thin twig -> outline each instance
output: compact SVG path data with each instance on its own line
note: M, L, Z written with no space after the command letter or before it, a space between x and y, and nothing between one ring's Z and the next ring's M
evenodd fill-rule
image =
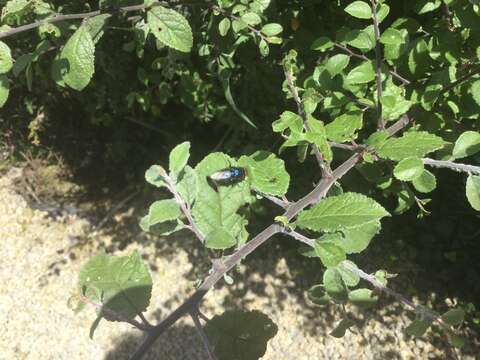
M375 55L376 59L375 63L376 73L377 97L377 117L378 129L383 130L385 129L385 122L383 118L382 104L381 101L383 93L382 74L381 75L382 57L380 39L380 30L378 21L377 16L377 0L371 0L373 16L372 15L374 29L375 39Z
M290 202L287 200L281 199L274 196L269 195L262 193L259 192L258 194L263 197L269 200L275 204L285 209L290 205Z
M202 243L206 242L205 241L205 237L200 230L196 224L191 213L191 210L187 203L184 201L178 192L175 183L168 174L164 173L160 175L165 179L165 181L167 184L168 188L173 195L177 203L180 207L183 213L186 217L190 225L186 227L191 230Z
M98 10L94 11L82 13L70 14L59 14L49 18L41 20L28 24L16 27L0 32L0 39L8 37L23 32L31 30L46 24L66 21L71 20L85 19L102 14L102 10ZM147 9L156 6L158 6L162 2L158 1L150 4L144 4L129 6L121 7L117 9L125 14L126 13Z
M285 75L287 82L288 86L296 104L297 105L298 113L302 119L304 126L307 131L310 131L310 127L308 123L308 119L303 102L299 95L297 88L294 82L293 75L292 71L285 68ZM322 171L322 176L331 176L331 170L330 166L317 146L314 143L312 146L318 163Z
M198 311L193 310L189 313L194 323L196 329L203 344L209 360L216 360L216 358L213 352L207 336L206 335L201 323L200 324L199 317L200 315Z
M480 167L478 166L469 165L467 164L457 163L450 161L436 160L428 158L423 158L425 159L422 159L424 164L427 165L434 167L441 168L448 168L455 171L462 172L471 173L480 175Z
M369 61L370 59L366 56L362 54L356 53L346 46L338 43L334 43L334 46L342 50L352 57L355 57L364 60ZM410 85L411 81L403 77L394 70L389 70L389 73L394 77L401 81L404 85Z
M373 275L367 273L347 261L342 261L340 266L358 275L359 277L368 282L378 290L387 294L393 297L416 312L420 312L432 321L437 321L441 326L450 331L450 327L443 321L438 313L421 305L416 305L402 294L399 293L389 288L383 284ZM315 240L307 237L293 230L284 228L282 232L311 247L315 246Z
M480 74L480 66L475 66L473 70L467 74L466 74L459 78L455 81L446 86L441 90L439 95L443 94L449 91L459 85L465 81L478 74Z

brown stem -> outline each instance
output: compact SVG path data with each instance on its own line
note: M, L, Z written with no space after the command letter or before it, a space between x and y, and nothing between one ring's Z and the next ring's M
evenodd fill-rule
M340 49L345 52L349 55L363 60L369 61L370 59L366 56L362 54L356 53L346 46L341 44L335 43L334 46L339 49ZM411 81L403 77L394 70L389 70L389 73L394 77L401 81L404 85L410 85Z
M375 63L376 73L377 97L377 115L378 129L383 130L385 129L385 120L383 119L383 115L381 99L383 94L383 86L381 76L381 71L382 59L380 39L380 30L378 21L377 16L377 0L371 0L372 9L373 13L373 22L375 38L375 53L376 59Z
M425 159L422 159L424 164L427 165L434 167L441 168L446 168L457 171L462 172L471 173L475 174L480 175L480 167L466 164L458 163L451 161L436 160L428 158L423 158Z

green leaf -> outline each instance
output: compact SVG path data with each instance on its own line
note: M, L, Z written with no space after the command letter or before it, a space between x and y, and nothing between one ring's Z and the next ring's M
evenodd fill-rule
M456 142L453 150L452 155L455 159L467 157L472 155L480 151L480 133L473 131L466 131L460 135Z
M282 132L285 130L290 128L292 131L299 132L303 131L303 123L301 117L297 114L290 111L284 111L281 115L279 119L274 121L272 124L272 128L274 132Z
M448 324L452 326L460 325L464 320L465 315L465 311L461 309L451 309L444 313L441 317L441 319Z
M328 305L330 302L330 297L325 293L323 285L316 285L312 287L307 291L307 296L310 301L317 305L324 306L324 305Z
M328 295L334 299L338 301L342 301L348 298L347 290L343 282L340 272L335 268L327 268L323 275L323 281L324 287Z
M119 319L108 311L109 310L121 315L124 318L133 319L140 313L146 310L150 301L152 286L152 280L148 267L143 261L139 253L136 251L129 256L122 257L103 254L97 255L91 258L80 270L79 283L80 294L95 302L103 305L107 310L99 310L99 315L110 321L118 321Z
M0 108L3 107L7 100L9 95L10 85L7 76L2 74L1 76L0 74Z
M250 5L251 10L252 10L258 13L262 13L267 9L270 4L271 0L253 0Z
M407 187L408 188L404 188L396 194L398 200L398 204L394 211L395 214L401 214L411 208L411 207L415 202L415 195L411 189Z
M342 232L344 236L340 239L339 245L342 246L347 254L359 253L365 250L368 246L373 237L378 233L381 227L379 220L374 222L368 223L354 228L348 229L343 229Z
M375 148L381 147L387 140L389 136L387 131L378 131L371 134L366 141L366 144Z
M234 311L225 311L223 314L214 316L205 326L205 331L218 359L258 360L265 354L268 341L274 337L277 333L278 329L274 322L266 315L258 311L232 310Z
M480 106L480 80L476 80L478 81L473 82L469 90L475 102ZM479 48L480 50L480 47Z
M328 268L332 267L336 267L340 262L346 259L346 255L344 249L336 244L334 241L322 240L317 240L315 243L315 250L317 254L324 266Z
M79 91L83 90L89 83L94 73L94 50L95 52L94 44L87 27L83 24L69 39L61 52L60 59L67 62L67 68L66 72L63 76L63 81L72 88Z
M235 237L229 232L222 227L218 227L212 231L206 236L205 245L207 248L214 249L220 249L220 250L229 248L236 245L237 241Z
M342 338L345 334L347 329L355 325L356 324L352 321L348 319L342 319L335 327L330 333L330 335L336 338Z
M423 76L431 63L431 59L429 55L429 51L427 43L422 39L418 39L414 47L410 51L408 58L408 67L411 73L411 74L415 75L419 77Z
M190 52L193 45L193 37L191 28L188 22L183 15L172 9L169 9L162 6L155 6L148 11L147 16L147 22L152 32L156 38L167 46L182 52Z
M327 60L326 65L325 64L327 70L330 74L333 77L338 74L342 72L348 65L350 60L350 56L343 54L337 54Z
M345 193L341 195L329 197L307 210L302 211L299 215L296 224L300 227L318 231L335 231L340 229L351 228L377 221L384 217L389 215L385 209L374 200L361 194L353 193Z
M242 30L248 27L248 26L244 21L240 20L233 20L232 23L232 28L235 33L239 33Z
M428 170L424 170L420 176L412 181L414 188L418 191L422 193L428 193L432 191L436 188L436 179L434 175L430 172Z
M231 22L229 18L223 18L220 22L218 26L219 26L219 32L221 36L226 36L231 26Z
M253 26L258 24L261 23L261 20L260 16L255 13L251 12L247 12L241 16L241 20L247 24Z
M354 304L363 308L369 308L373 306L377 303L378 299L378 296L372 294L374 293L369 289L363 288L359 289L357 289L350 292L349 292L348 296L349 300L350 301Z
M30 0L12 0L5 2L4 0L1 5L5 4L2 10L1 17L0 19L2 23L6 23L11 19L22 15L31 9L31 6L34 2Z
M364 19L370 19L372 16L372 10L369 4L363 1L355 1L349 5L345 8L345 11L352 16L357 18Z
M270 49L268 43L263 39L261 39L259 43L259 48L260 54L264 57L268 56Z
M104 33L104 28L107 22L107 20L112 16L109 14L101 14L96 16L88 18L85 20L84 25L87 28L90 35L94 44L95 44L100 40Z
M7 44L3 43L5 42L0 41L0 74L4 74L8 72L13 66L13 61L11 55L11 51Z
M31 54L24 54L17 58L13 66L12 71L13 75L16 77L28 66L31 64L34 58L35 57Z
M358 285L360 278L358 274L348 269L341 264L341 265L336 268L340 272L342 279L346 285L350 287L354 287ZM357 265L351 261L347 260L346 260L342 262L345 263L350 263L348 264L356 269L358 269Z
M424 14L435 10L441 6L441 1L439 0L417 0L417 1L414 7L414 11L418 14Z
M453 347L462 348L465 344L466 341L464 337L458 335L453 333L449 333L448 336L449 341Z
M365 61L361 64L350 71L345 79L347 83L352 84L362 84L370 82L375 79L375 71L373 63L370 61Z
M166 173L165 169L159 165L152 165L145 173L145 178L147 182L157 187L166 187L166 184L164 180L163 180Z
M379 8L377 12L377 19L378 23L381 23L388 15L390 11L390 7L387 4L383 3L381 3Z
M181 213L178 205L175 200L171 199L163 200L156 201L152 203L149 209L148 218L148 224L150 227L155 225L159 223L171 220L175 220L179 217Z
M190 154L190 142L183 142L175 147L170 153L169 158L169 169L172 175L175 177L180 173L186 165L188 161Z
M350 111L352 112L345 113L338 117L332 122L326 125L325 128L328 139L335 142L342 142L354 140L357 136L356 137L355 131L361 129L363 125L363 112L359 111Z
M412 157L410 158L406 158L400 161L395 167L393 173L396 178L402 181L412 181L416 179L422 175L424 168L423 162L420 158Z
M303 256L309 258L317 258L318 256L314 248L313 248L308 245L301 245L298 249L298 253Z
M261 32L267 36L274 36L280 34L283 30L282 26L280 24L274 23L270 23L265 25L261 28Z
M333 42L327 37L323 36L318 38L312 43L311 48L311 50L314 50L323 52L333 47L334 46L334 42Z
M194 168L197 175L197 194L195 202L192 209L192 214L197 225L201 232L208 238L211 233L218 232L221 227L240 243L244 242L248 235L245 228L246 220L241 216L237 212L242 206L251 201L250 187L247 181L242 181L226 186L218 186L217 191L211 187L207 181L207 177L217 171L236 165L235 161L228 156L222 153L211 153L206 157ZM226 240L230 244L230 237Z
M283 40L281 37L273 36L269 36L271 37L267 37L266 40L269 44L282 44Z
M408 31L405 29L400 29L400 34L403 38L398 42L394 44L384 44L384 55L386 60L393 60L397 59L408 49L409 35Z
M309 126L309 129L305 135L305 139L311 143L315 144L318 147L324 158L327 162L331 162L333 158L333 154L329 144L328 145L326 130L323 124L323 122L316 119L309 115L307 119L307 122Z
M480 176L470 175L469 176L466 185L466 196L470 204L475 210L480 211Z
M391 45L398 44L398 43L403 41L403 37L401 32L398 30L394 28L389 28L385 30L381 36L380 41L381 43Z
M411 131L406 133L401 137L388 139L378 150L378 156L392 160L397 161L410 157L423 157L429 153L442 148L445 144L442 138L424 131Z
M247 173L251 186L254 190L264 194L279 196L284 195L288 190L290 179L289 175L285 169L285 165L282 159L277 158L275 154L263 151L258 151L249 156L242 156L238 161L238 165L247 168Z
M421 320L419 319L415 319L406 329L406 333L409 335L419 337L423 335L428 329L430 327L431 323L430 321Z
M197 194L197 175L194 169L187 165L183 170L178 177L177 189L181 197L187 204L192 205L196 198Z
M238 116L252 127L256 128L256 125L250 120L248 116L239 109L232 95L230 85L230 79L232 74L231 70L227 69L219 69L219 76L224 92L225 97L228 103L234 111Z
M384 118L388 121L396 120L397 119L408 111L412 105L411 101L405 99L405 89L395 85L391 79L388 79L385 83L385 88L381 100L383 107L383 114Z
M361 30L353 30L348 33L346 37L347 44L359 49L363 52L367 52L373 49L376 43L375 38L374 29L373 25L368 25L365 29Z

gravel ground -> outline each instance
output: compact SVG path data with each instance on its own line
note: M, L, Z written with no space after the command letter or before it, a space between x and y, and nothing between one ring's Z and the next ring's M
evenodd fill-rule
M29 208L23 198L13 190L12 181L15 171L0 178L0 237L2 241L0 271L0 359L103 359L107 360L126 359L141 339L141 334L128 324L102 322L96 332L93 341L88 338L89 327L95 316L92 308L75 315L67 305L67 299L74 292L79 268L101 245L111 243L111 237L101 234L74 251L64 251L89 233L90 225L86 220L73 216L52 220L43 212ZM293 292L297 281L290 273L284 260L277 261L273 256L265 261L249 262L248 266L252 268L269 265L274 271L267 275L241 271L239 277L249 277L229 288L225 286L208 294L203 311L210 317L236 305L233 293L241 294L241 308L264 311L278 326L279 330L275 338L269 342L265 359L443 359L453 357L445 352L444 341L434 336L415 340L405 336L403 331L411 316L394 304L365 314L355 313L361 328L339 340L327 335L339 315L337 308L315 308L304 301L303 295ZM152 302L146 318L157 322L193 291L193 283L185 278L192 272L191 255L182 249L161 253L153 242L136 241L115 254L126 254L137 248L151 264L154 283ZM156 344L146 359L169 359L202 360L206 358L189 318L174 325ZM260 286L263 294L250 290Z

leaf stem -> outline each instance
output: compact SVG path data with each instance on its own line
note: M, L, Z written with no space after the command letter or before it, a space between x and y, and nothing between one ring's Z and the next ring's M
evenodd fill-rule
M102 312L120 321L126 322L130 324L140 330L145 332L149 332L149 326L143 324L134 319L129 318L120 313L109 308L103 304L98 303L82 295L78 294L76 295L80 301L87 303L96 307L100 312L100 317Z
M208 356L208 360L216 360L216 358L213 352L207 336L206 335L201 323L200 322L199 317L200 315L197 308L197 310L193 310L189 313L194 323L195 327L204 346L206 352Z
M303 121L305 129L310 132L310 127L308 123L308 119L303 102L299 95L298 90L295 84L293 77L293 73L291 70L284 68L285 75L289 89L297 106L298 112ZM317 146L314 144L312 145L315 156L320 167L322 172L322 176L331 176L332 171L329 164L325 160L323 155Z

